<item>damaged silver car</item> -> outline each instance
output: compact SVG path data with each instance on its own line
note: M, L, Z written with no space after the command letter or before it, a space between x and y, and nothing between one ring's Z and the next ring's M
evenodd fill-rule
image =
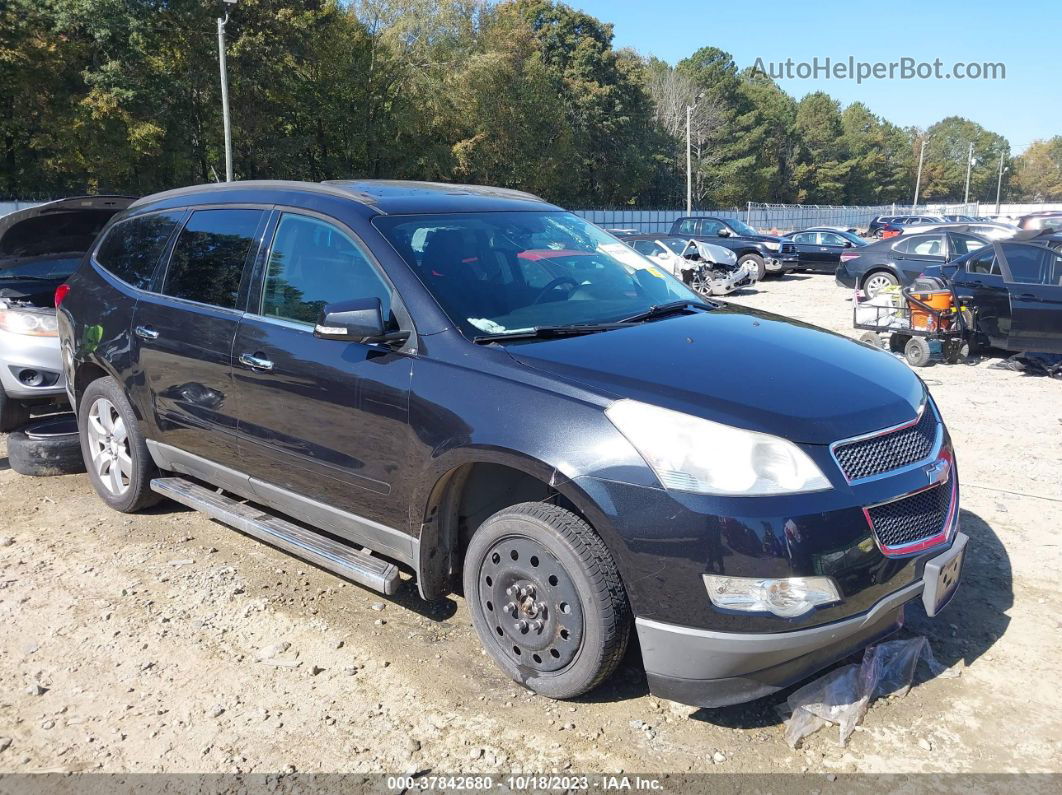
M754 264L749 262L738 264L738 256L728 248L698 240L655 234L622 235L623 241L682 281L703 296L723 296L742 288L751 286L758 280L758 270Z

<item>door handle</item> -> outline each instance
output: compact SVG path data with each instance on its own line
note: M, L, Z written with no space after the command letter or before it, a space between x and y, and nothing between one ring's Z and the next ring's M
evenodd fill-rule
M248 353L244 353L239 356L239 362L244 365L254 370L271 371L274 366L273 362L263 357Z
M146 340L157 340L160 333L149 326L140 325L135 328L135 334L140 337Z

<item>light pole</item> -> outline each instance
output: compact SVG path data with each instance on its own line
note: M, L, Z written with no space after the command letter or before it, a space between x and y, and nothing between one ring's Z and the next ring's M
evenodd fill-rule
M1009 170L1009 167L1005 168L1004 165L1004 153L1001 151L997 187L997 193L995 215L999 217L1001 206L1001 186L1004 173Z
M703 92L698 94L694 101L694 105L686 104L686 179L687 183L686 190L686 211L687 215L692 214L692 166L691 143L691 125L692 113L699 101L703 96Z
M923 165L926 141L926 137L923 137L921 143L914 196L912 211L917 213L917 208L920 189L920 185Z
M969 203L968 202L969 191L972 166L975 161L973 155L974 145L972 141L969 145L967 164L967 168L964 195L964 205Z
M232 154L231 126L229 108L225 34L225 26L228 20L228 12L226 8L224 16L217 19L217 30L223 118L224 138L226 169L226 182L234 181ZM224 5L235 5L238 0L223 0Z

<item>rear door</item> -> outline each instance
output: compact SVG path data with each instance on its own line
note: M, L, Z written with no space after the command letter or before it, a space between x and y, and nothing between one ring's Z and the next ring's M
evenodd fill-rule
M230 349L239 323L250 270L267 215L262 208L201 208L192 212L173 245L169 260L154 292L142 295L134 313L132 337L139 378L148 406L148 422L155 427L148 436L158 442L226 466L236 466L236 421L233 412Z
M409 353L383 346L315 338L313 329L323 306L340 300L379 297L385 318L403 314L392 288L365 247L351 231L332 220L298 211L284 211L277 221L268 252L261 258L246 314L240 323L232 355L240 458L260 501L380 552L408 561L412 542L406 533L408 497L402 485L409 482L409 390L413 358Z
M960 305L968 309L975 329L987 338L991 345L1001 348L1007 348L1011 325L1011 309L1009 296L996 255L996 246L989 245L968 258L961 269L956 272L952 281Z
M910 283L930 266L943 264L946 260L946 252L943 234L918 234L903 240L894 247L895 262L906 283Z
M1002 256L1001 267L1007 288L1010 293L1012 321L1007 346L1009 350L1048 353L1062 353L1062 254L1040 245L1004 243L1000 246Z
M818 232L807 231L794 234L791 238L798 254L798 260L800 267L813 271L819 267L820 259L820 248L818 242Z

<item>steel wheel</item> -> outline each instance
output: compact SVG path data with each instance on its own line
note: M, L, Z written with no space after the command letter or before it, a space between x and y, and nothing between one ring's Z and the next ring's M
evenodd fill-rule
M574 661L580 648L584 630L583 610L571 577L555 557L540 543L524 536L504 537L491 547L481 567L479 595L483 611L494 630L494 642L501 652L514 663L538 672L553 672L565 668Z
M890 274L882 272L877 272L870 275L864 283L864 292L868 298L874 297L883 290L898 284L898 281Z
M114 496L122 496L129 490L133 469L128 434L124 421L113 403L104 397L98 397L92 404L88 413L87 438L92 467L103 487Z

